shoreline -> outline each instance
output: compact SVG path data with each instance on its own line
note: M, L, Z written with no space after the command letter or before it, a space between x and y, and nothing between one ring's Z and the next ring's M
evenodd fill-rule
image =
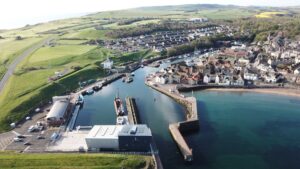
M300 98L300 90L296 89L282 88L256 88L252 89L238 88L209 88L211 89L206 89L203 91L210 91L227 92L250 92L266 94L272 94L286 96L292 97L296 97Z

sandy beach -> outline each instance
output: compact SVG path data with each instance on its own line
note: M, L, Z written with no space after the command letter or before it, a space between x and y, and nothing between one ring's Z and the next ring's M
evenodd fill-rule
M207 89L205 90L212 91L229 92L254 92L259 93L272 94L283 95L287 96L298 97L300 98L300 90L295 89L281 88L273 88L267 89L269 88L259 89L252 89L232 88L210 88L212 89Z

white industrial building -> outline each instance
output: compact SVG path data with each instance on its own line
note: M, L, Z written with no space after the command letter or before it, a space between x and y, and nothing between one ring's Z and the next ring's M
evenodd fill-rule
M104 150L114 150L135 151L148 151L150 147L150 143L152 138L151 130L145 125L95 125L85 138L88 149L93 151Z
M70 102L70 97L68 96L56 96L52 98L53 104L53 105L46 117L46 120L49 126L58 126L64 123L65 119L64 117Z
M89 133L85 138L87 146L92 149L113 149L117 150L119 148L118 135L119 133L122 129L122 125L95 125Z

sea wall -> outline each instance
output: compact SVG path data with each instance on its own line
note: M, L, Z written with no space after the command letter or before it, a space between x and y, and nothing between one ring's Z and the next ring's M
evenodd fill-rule
M169 92L167 88L163 88L163 86L155 85L148 82L145 82L145 84L154 89L170 97L180 104L184 106L186 110L186 121L175 123L169 125L169 130L180 151L184 158L184 160L189 162L193 160L193 155L192 150L187 144L182 135L182 133L193 132L191 131L196 131L200 128L198 116L197 105L197 101L195 97L185 97L179 94L179 92Z

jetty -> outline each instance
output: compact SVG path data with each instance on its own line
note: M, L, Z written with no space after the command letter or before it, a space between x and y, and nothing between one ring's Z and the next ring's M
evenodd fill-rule
M135 98L130 97L126 97L125 102L126 100L126 106L128 114L128 118L129 124L140 124L141 122L139 117L139 113L135 100ZM153 137L152 135L152 140L150 145L152 156L153 159L156 167L156 169L163 169L163 166L159 156L157 145L156 145Z
M195 97L184 97L184 96L180 94L178 90L168 90L174 86L162 85L154 84L154 83L146 81L145 84L154 89L172 98L177 102L182 105L186 108L186 121L175 123L169 125L169 130L180 151L183 156L185 161L189 162L193 160L193 155L192 150L188 145L182 135L182 133L199 130L200 126L199 123L197 107L197 102Z
M136 103L134 98L128 97L124 100L126 100L126 104L128 115L128 120L130 124L138 124L140 123L139 114Z

